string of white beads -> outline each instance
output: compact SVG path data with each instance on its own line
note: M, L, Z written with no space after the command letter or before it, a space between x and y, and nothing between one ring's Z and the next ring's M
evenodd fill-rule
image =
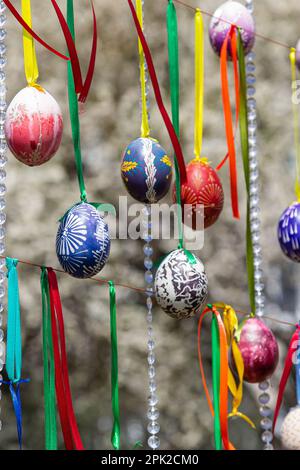
M148 336L147 347L148 353L147 357L148 363L148 373L149 387L148 408L147 417L148 423L147 430L149 434L148 445L151 450L157 450L160 446L160 441L158 434L160 430L160 426L158 420L159 416L159 412L157 408L158 400L157 394L156 373L155 364L156 360L155 353L155 344L153 332L153 303L152 299L154 294L154 290L153 286L154 282L153 271L153 253L151 231L151 205L145 205L143 212L143 224L142 237L145 242L144 249L144 261L145 273L146 295L147 317L147 332ZM148 119L150 120L149 105L149 78L147 64L145 60L145 77L147 104ZM144 9L144 0L142 2L142 6ZM142 107L142 101L140 103Z
M6 203L5 199L6 189L5 181L6 177L5 166L7 162L7 147L4 129L5 118L7 106L6 101L6 80L5 69L7 61L6 54L6 43L5 45L7 31L5 26L7 18L6 15L6 5L2 0L0 3L0 255L4 256L5 248L4 240L5 238L5 229L6 215L5 211ZM5 294L5 289L4 285L6 277L5 263L5 259L0 259L0 380L2 380L2 371L4 366L5 356L5 349L3 325L3 316L4 306L3 301ZM0 386L0 401L2 397L1 386ZM2 428L2 422L0 418L0 431Z
M248 115L249 152L250 170L250 224L253 247L254 265L254 281L255 297L256 315L261 318L264 314L265 301L264 292L262 260L262 251L260 242L261 232L260 209L259 184L259 169L257 151L257 115L255 94L256 92L255 85L256 81L255 70L255 54L252 52L247 55L246 62L247 95ZM261 418L260 424L263 431L261 438L264 445L264 450L274 450L272 443L273 439L272 428L272 422L270 418L272 411L268 404L270 400L270 396L268 392L270 384L267 380L259 385L260 394L258 398L260 407L259 409ZM253 0L246 0L246 7L252 15L254 11Z

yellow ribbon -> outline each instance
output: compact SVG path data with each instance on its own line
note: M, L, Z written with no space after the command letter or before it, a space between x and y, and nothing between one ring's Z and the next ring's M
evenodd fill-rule
M299 129L299 112L298 103L295 102L295 98L296 97L292 96L293 109L294 127L294 136L296 152L296 177L295 188L296 196L299 203L300 201L300 152ZM291 48L290 53L291 70L292 84L293 94L296 89L297 84L296 77L296 48Z
M23 28L23 38L24 60L24 66L26 79L29 86L36 86L36 82L39 75L37 62L34 41L32 36ZM21 4L22 8L22 16L24 20L32 28L31 8L31 4L30 0L22 0Z
M215 304L216 308L223 309L223 321L226 333L228 346L231 347L233 357L239 381L238 385L237 385L233 374L229 367L228 374L228 387L233 397L232 408L232 412L228 416L229 418L234 417L238 417L246 421L255 430L255 425L248 416L238 411L239 408L242 402L243 394L244 365L242 356L236 340L235 334L238 329L238 319L234 309L230 306L223 303L219 303Z
M146 138L150 136L150 130L148 114L147 99L147 94L146 96L147 89L146 76L145 63L145 59L142 45L140 40L138 41L139 49L140 71L141 100L142 110L141 137ZM143 5L142 0L136 0L136 11L142 30L143 28Z
M203 19L201 11L198 7L195 14L195 124L194 135L195 133L194 152L195 156L200 158L201 154L202 147L203 131L203 117L204 95L204 32Z
M207 157L196 157L190 162L191 164L196 163L201 163L205 165L210 165L211 163L208 159Z

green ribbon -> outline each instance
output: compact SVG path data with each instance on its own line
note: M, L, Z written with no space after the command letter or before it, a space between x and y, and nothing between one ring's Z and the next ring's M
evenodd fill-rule
M40 281L41 286L42 302L43 353L44 383L44 398L45 420L45 446L46 450L57 450L57 434L56 411L55 386L55 374L54 355L52 338L51 317L51 312L49 290L48 277L46 268L42 266Z
M80 124L79 117L78 100L75 88L73 72L71 63L68 60L68 89L69 109L72 132L74 151L75 155L76 167L80 191L80 197L81 201L86 202L87 198L86 190L84 181L82 159L81 153L80 132ZM71 33L74 41L75 41L74 10L73 4L73 0L67 0L67 23Z
M239 120L241 144L243 162L244 172L247 194L247 208L246 231L247 248L246 251L247 265L249 298L252 311L254 314L256 309L255 304L254 273L254 261L253 246L250 221L250 179L249 156L248 124L247 101L246 88L247 90L244 49L240 30L238 30L238 52L239 64L240 86L240 107Z
M7 340L6 363L6 369L8 377L11 382L16 383L21 380L22 358L21 324L20 313L20 301L19 297L18 274L17 269L18 259L6 258L6 265L8 272L8 308L7 331Z
M167 23L168 45L169 66L170 86L172 117L173 125L178 138L180 138L179 105L180 99L180 87L179 64L178 30L178 26L176 9L172 0L169 0L167 8ZM181 191L181 186L180 173L176 155L175 156L175 169L176 191L176 197L178 212L178 214L179 249L183 248L184 244L183 235L182 208Z
M219 333L217 319L213 312L211 329L212 343L212 367L213 389L213 396L214 418L214 431L215 447L217 451L222 450L222 438L220 422L220 346Z
M110 319L111 341L111 397L113 417L113 427L111 437L111 441L112 445L115 450L120 450L120 419L119 396L118 371L118 353L117 330L116 305L116 291L115 286L113 281L109 281L110 309Z

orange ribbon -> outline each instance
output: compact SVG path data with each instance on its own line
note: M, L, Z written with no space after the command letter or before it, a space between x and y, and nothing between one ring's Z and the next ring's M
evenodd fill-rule
M238 61L237 47L236 26L232 25L226 36L221 52L221 74L222 96L224 112L225 126L228 150L228 154L217 168L220 169L229 157L231 197L233 216L240 219L238 199L237 176L236 159L235 142L233 121L232 116L229 87L228 72L228 45L230 40L231 46L233 67L234 71L235 90L236 110L236 127L238 122L240 101L239 96L239 84Z
M223 444L225 450L235 450L235 448L229 439L228 424L228 356L228 348L225 328L220 314L214 306L205 309L200 316L198 326L198 356L201 376L205 394L211 414L214 416L214 409L208 388L204 370L201 352L201 331L204 319L207 314L211 313L216 316L218 324L220 343L220 424Z

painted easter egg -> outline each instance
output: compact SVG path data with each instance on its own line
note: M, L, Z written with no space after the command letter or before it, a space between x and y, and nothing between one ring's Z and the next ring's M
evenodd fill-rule
M177 319L182 319L191 317L195 315L204 307L208 293L208 282L203 263L196 257L194 257L194 264L191 263L184 250L176 250L169 254L162 262L157 270L155 278L155 293L157 302L164 311L170 316Z
M278 239L282 250L285 255L292 260L296 262L300 262L300 203L296 202L293 204L284 211L279 221L278 228Z
M283 447L288 450L300 450L300 407L298 406L289 411L283 422L281 429L281 439Z
M138 138L130 143L126 149L122 160L121 173L123 181L127 190L132 197L140 202L152 204L157 202L165 196L169 190L172 178L172 164L164 149L160 146L158 142L150 138Z
M262 321L257 318L248 318L242 326L241 334L238 343L239 348L241 352L244 364L244 381L251 383L260 383L268 379L274 372L277 366L279 358L279 351L276 339L271 330Z
M72 276L78 278L89 278L94 276L102 270L107 261L110 251L110 239L107 225L95 207L87 203L81 203L72 207L65 215L60 223L56 240L56 252L60 263L63 269Z
M20 91L14 98L10 104L7 110L5 125L5 131L8 147L16 158L23 163L29 166L38 166L50 160L56 153L61 143L63 128L63 120L61 111L59 105L55 100L47 91L40 87L36 86L28 86Z
M245 6L238 2L234 1L227 1L216 10L211 20L209 31L210 42L215 52L219 55L221 54L221 50L227 34L233 24L240 28L243 45L245 54L248 54L253 48L255 40L255 24L252 16ZM228 46L228 57L231 57L231 42L229 39Z
M300 70L300 38L297 43L296 50L296 63L299 70Z
M209 164L202 161L198 158L194 158L186 167L187 178L186 182L181 185L181 194L183 210L184 223L196 230L203 227L201 218L203 218L203 211L200 210L200 205L204 207L204 228L208 228L216 222L223 208L224 202L224 194L221 182L215 170ZM173 197L175 203L176 200L176 186L174 186Z

